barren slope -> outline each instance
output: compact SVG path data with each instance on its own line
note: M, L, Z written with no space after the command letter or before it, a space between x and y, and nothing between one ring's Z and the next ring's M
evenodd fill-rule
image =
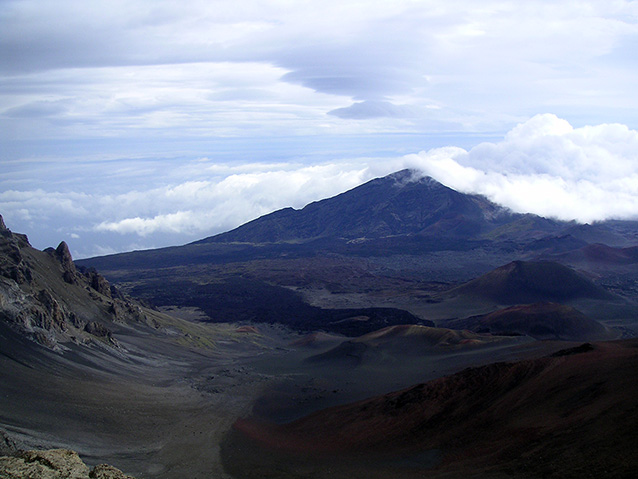
M567 350L549 357L513 363L499 363L465 370L457 374L380 397L322 411L285 425L274 425L248 419L237 421L234 434L228 437L224 456L228 469L241 478L261 477L264 469L277 470L277 477L295 477L303 471L312 471L312 477L350 477L358 475L373 477L524 477L630 477L637 469L638 425L638 340L603 343ZM230 448L231 444L243 446L241 458Z

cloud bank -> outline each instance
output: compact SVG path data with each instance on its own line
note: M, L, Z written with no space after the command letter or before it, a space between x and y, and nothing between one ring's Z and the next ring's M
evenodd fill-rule
M541 114L517 125L498 141L481 143L469 149L454 147L435 148L416 154L382 158L357 157L331 160L312 166L292 162L220 164L207 158L200 158L168 168L161 163L155 167L133 161L124 173L137 185L116 193L89 187L83 191L10 190L0 193L0 209L10 228L19 231L45 230L56 239L41 246L53 245L62 238L68 241L75 255L85 256L185 243L228 230L262 215L284 207L301 208L310 202L338 194L371 179L405 168L414 168L459 191L483 194L495 202L519 212L528 212L547 217L588 222L610 219L638 219L638 132L620 124L605 124L575 128L567 121L551 114ZM160 186L140 188L140 184L165 183Z
M212 231L221 232L280 208L291 206L300 207L316 199L340 193L361 183L364 178L364 169L344 170L343 165L323 165L318 166L276 169L268 171L240 172L246 168L240 166L237 173L232 173L233 167L226 169L228 176L216 180L192 181L169 187L102 198L103 203L110 203L110 208L116 209L116 205L128 204L128 210L153 208L156 212L144 217L136 216L101 222L92 227L97 231L105 231L123 234L134 234L144 237L163 232L196 235Z
M548 217L585 222L590 222L608 219L638 219L638 132L620 124L607 124L574 128L566 121L550 114L543 114L534 117L510 130L503 140L497 143L482 143L467 151L460 148L439 148L407 157L408 163L458 191L479 193L518 212L529 212Z

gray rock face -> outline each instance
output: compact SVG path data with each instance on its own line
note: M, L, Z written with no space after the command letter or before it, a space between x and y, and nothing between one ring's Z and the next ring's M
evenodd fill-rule
M127 475L118 469L107 465L99 465L91 469L82 461L76 452L64 449L54 449L45 451L23 451L12 457L6 456L0 458L0 477L7 479L133 479L132 476Z
M64 351L64 343L92 344L98 341L101 346L117 347L117 341L112 336L110 325L132 322L146 322L147 318L139 305L113 288L106 279L95 270L77 271L67 244L63 240L56 249L51 248L41 251L31 247L26 236L11 232L3 223L0 229L0 321L8 325L41 345L56 351Z
M0 456L10 455L14 455L20 448L18 443L11 437L0 427Z
M38 308L33 316L35 324L43 329L48 330L56 329L57 330L62 331L66 330L66 316L57 300L52 295L49 291L42 289L37 293L36 298L42 308Z
M31 281L31 274L23 259L20 248L28 244L28 240L22 235L14 235L5 225L0 215L0 256L3 260L0 263L0 275L15 281L19 284L27 283Z

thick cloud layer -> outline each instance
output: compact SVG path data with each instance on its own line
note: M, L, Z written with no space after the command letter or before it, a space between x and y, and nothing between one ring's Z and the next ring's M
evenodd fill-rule
M550 114L536 116L512 129L501 142L480 144L468 151L458 148L440 148L409 157L412 164L451 187L461 191L481 193L499 203L521 212L530 212L549 217L586 222L613 218L622 219L638 219L638 132L620 124L610 124L573 128L568 122Z

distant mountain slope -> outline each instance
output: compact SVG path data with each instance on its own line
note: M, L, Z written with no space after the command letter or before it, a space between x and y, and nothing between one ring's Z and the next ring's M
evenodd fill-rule
M610 331L598 322L588 317L581 312L570 306L553 303L537 303L513 306L485 315L447 322L446 326L454 328L471 330L476 332L496 334L514 334L527 335L540 340L559 340L574 341L612 339L618 335Z
M533 303L550 301L559 302L582 298L586 298L607 300L614 299L614 296L570 268L555 262L545 261L532 262L520 261L514 261L454 289L449 292L450 295L463 295L483 298L502 304L514 304Z
M463 194L451 189L432 179L410 170L403 170L385 177L375 179L337 196L312 203L300 210L288 208L277 211L245 224L231 231L202 240L197 243L216 242L242 242L257 243L302 240L324 237L336 237L354 239L363 237L372 238L397 235L442 235L474 237L508 221L519 217L481 196Z
M422 356L448 353L452 351L465 351L487 345L493 345L504 339L488 335L480 335L466 330L462 331L418 325L407 324L387 327L341 343L328 351L309 357L308 362L327 362L344 363L357 365L361 363L381 360L386 362L410 360L416 356Z
M617 268L623 266L635 265L638 261L638 246L634 246L625 248L619 248L597 243L585 245L580 248L571 250L555 257L572 264L585 264L591 267L606 267Z

